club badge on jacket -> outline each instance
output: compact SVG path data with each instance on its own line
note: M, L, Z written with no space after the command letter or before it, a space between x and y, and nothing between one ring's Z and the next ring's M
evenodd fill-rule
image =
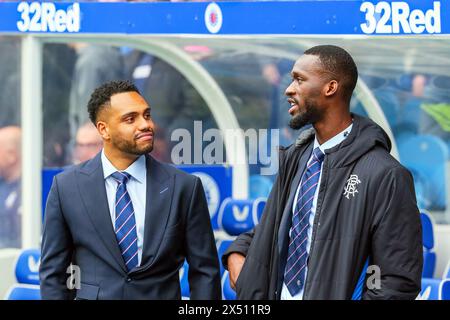
M357 185L361 183L358 176L356 174L352 174L347 181L347 183L344 189L344 193L343 195L348 199L350 199L350 196L355 197L355 194L358 193L357 186Z

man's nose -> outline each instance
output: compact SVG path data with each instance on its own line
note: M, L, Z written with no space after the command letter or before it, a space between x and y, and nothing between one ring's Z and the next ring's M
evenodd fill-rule
M152 127L152 123L151 119L146 119L145 117L141 117L140 120L139 125L139 129L144 131L147 130Z
M286 88L285 93L286 96L291 96L295 94L295 92L293 88L293 83L292 83Z

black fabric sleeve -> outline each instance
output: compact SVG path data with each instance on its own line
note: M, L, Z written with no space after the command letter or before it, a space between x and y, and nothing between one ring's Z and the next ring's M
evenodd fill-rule
M422 233L420 215L416 202L413 180L410 172L403 167L399 166L393 168L383 177L374 201L374 218L372 228L371 265L378 267L381 275L379 288L367 287L362 298L368 300L375 299L391 299L412 300L416 298L421 288L421 278L423 262Z

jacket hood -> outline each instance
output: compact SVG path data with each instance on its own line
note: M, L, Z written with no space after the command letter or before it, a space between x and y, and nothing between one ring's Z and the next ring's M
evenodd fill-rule
M353 123L353 127L348 137L338 145L325 151L325 152L329 159L329 163L330 167L341 167L346 166L352 163L368 152L368 151L377 146L381 147L390 152L391 148L391 142L387 134L380 126L370 119L352 113ZM314 127L301 132L295 144L298 148L314 139L315 133Z

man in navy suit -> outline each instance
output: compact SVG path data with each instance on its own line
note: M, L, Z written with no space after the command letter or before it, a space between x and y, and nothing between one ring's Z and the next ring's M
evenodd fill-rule
M221 295L218 257L203 188L200 180L171 166L159 162L149 155L153 148L154 129L149 106L134 85L125 81L113 81L100 86L93 93L88 104L89 115L103 139L104 148L95 158L65 171L55 177L47 202L43 236L40 274L42 299L180 299L179 270L186 258L189 266L190 299L220 299ZM72 277L79 277L77 290L69 290L68 269L70 264L76 265L79 272L73 273Z

